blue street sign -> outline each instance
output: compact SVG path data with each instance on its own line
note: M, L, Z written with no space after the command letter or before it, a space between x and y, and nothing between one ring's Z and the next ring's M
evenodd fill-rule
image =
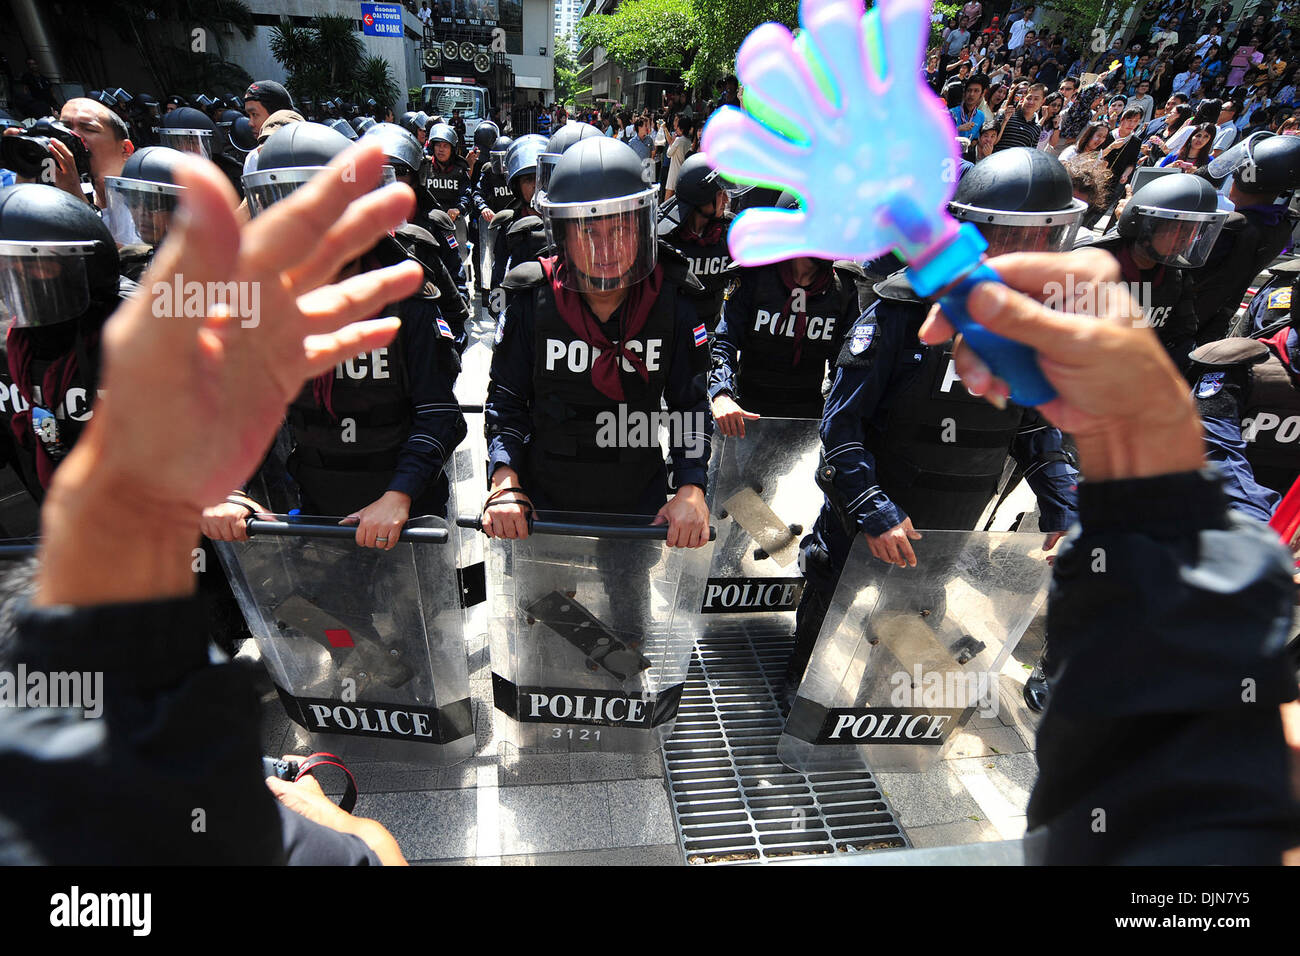
M403 34L401 5L362 2L361 5L362 11L363 33L368 36L401 38Z

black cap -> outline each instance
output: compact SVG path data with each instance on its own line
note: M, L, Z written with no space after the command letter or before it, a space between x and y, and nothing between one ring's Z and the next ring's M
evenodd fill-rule
M281 110L289 110L294 109L292 99L284 86L277 82L269 81L256 81L247 88L244 95L244 101L258 101L269 114Z

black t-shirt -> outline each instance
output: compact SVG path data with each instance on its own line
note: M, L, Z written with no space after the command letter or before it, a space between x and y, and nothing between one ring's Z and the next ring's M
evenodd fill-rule
M1112 193L1121 192L1126 184L1119 181L1129 167L1135 165L1140 153L1140 141L1138 135L1134 134L1129 136L1124 144L1105 155L1103 161L1111 171L1113 175L1112 184ZM1115 141L1112 132L1110 140L1102 147L1103 151Z

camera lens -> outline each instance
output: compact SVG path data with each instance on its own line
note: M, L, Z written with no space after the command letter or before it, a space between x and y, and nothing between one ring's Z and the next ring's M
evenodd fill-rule
M49 137L37 136L7 136L0 139L0 166L10 169L23 178L33 179L41 174L46 158L53 158L49 148Z

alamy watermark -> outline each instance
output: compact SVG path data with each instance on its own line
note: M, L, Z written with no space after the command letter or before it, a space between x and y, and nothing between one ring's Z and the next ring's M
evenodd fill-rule
M103 672L77 672L28 670L25 664L19 663L14 671L0 670L0 707L43 708L65 708L82 710L84 719L98 719L103 713Z
M1161 327L1170 319L1171 305L1154 305L1154 290L1151 282L1105 282L1081 281L1076 283L1073 274L1067 273L1064 283L1053 281L1043 285L1043 304L1048 308L1059 312L1105 316L1132 317L1134 327Z
M154 282L150 290L153 297L152 311L154 316L160 318L178 317L199 318L219 312L223 312L240 320L241 328L256 328L260 323L260 282L211 282L185 281L182 275L177 272L170 281L160 280Z
M645 411L630 409L622 402L613 410L603 410L596 415L596 445L601 448L647 448L660 446L660 432L666 434L670 446L685 448L689 458L703 458L707 455L710 415L700 412L666 411L661 410Z
M918 664L910 671L897 671L889 676L891 686L890 701L892 706L902 708L929 708L964 709L978 707L978 717L993 717L999 713L998 674L987 671L926 671Z

